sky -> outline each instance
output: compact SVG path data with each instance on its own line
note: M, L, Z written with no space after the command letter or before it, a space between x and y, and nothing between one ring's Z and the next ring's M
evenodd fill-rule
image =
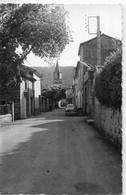
M59 65L62 66L76 66L79 59L78 54L79 47L80 43L84 42L96 36L97 35L88 34L88 27L86 27L88 23L88 17L91 16L100 16L100 27L101 33L103 33L113 37L116 38L122 39L122 8L121 4L87 4L82 4L84 3L79 4L75 3L76 4L64 4L65 9L69 12L69 21L70 29L72 32L73 42L70 42L66 47L63 52L60 56L59 61ZM34 56L34 54L29 54L29 55L26 62L24 63L28 66L50 66L45 62L43 60L43 59ZM90 30L94 29L96 22L95 17L92 24L91 22L89 25Z

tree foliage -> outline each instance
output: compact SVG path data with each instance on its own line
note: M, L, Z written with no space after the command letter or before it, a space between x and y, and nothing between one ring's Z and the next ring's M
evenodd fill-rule
M51 58L59 56L62 51L63 51L65 47L69 42L71 38L70 31L65 22L66 18L66 12L62 5L47 4L41 5L43 4L25 4L21 5L13 4L0 4L0 14L1 18L0 25L0 81L1 85L10 84L10 81L19 81L20 73L20 67L27 56L32 51L36 56L43 58ZM19 54L19 46L21 51Z
M46 99L55 100L59 101L60 100L63 98L63 99L67 97L66 96L65 92L66 90L62 85L58 84L59 85L52 85L52 86L42 90L42 96L46 98Z
M117 109L121 109L122 99L122 89L121 85L122 81L122 68L121 64L122 58L122 53L121 48L117 47L117 50L112 53L107 57L103 68L100 73L97 74L95 81L95 92L96 96L101 104L102 105L106 105L104 106L111 107Z

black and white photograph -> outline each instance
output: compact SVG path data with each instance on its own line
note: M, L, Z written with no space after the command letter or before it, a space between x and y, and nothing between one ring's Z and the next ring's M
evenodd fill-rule
M126 180L124 161L125 152L124 139L126 133L124 131L124 107L126 107L123 101L126 98L124 80L126 83L126 70L123 69L125 63L124 58L126 44L124 42L124 34L126 34L125 22L126 18L126 5L118 1L116 2L103 1L88 3L88 1L68 1L69 2L61 1L9 1L4 1L0 3L0 194L39 194L46 195L50 194L79 195L118 195L125 194L124 184Z

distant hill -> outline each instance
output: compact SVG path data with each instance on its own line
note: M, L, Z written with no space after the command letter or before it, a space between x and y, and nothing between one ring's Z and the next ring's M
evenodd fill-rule
M46 87L46 85L51 86L53 83L53 73L55 68L54 66L52 67L47 67L40 66L36 67L31 67L36 70L41 74L43 74L43 87ZM74 67L72 66L60 66L60 70L62 73L62 83L64 87L70 87L73 83Z

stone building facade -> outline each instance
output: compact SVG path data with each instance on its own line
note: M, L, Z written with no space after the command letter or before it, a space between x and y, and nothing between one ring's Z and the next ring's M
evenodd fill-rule
M22 66L22 72L21 82L14 86L5 87L0 90L0 104L10 104L14 103L14 119L23 119L35 114L35 86L34 84L36 80L33 75L35 71L34 69L24 66Z
M93 113L94 111L94 98L93 85L94 75L97 65L97 37L94 38L89 40L83 43L81 43L79 48L78 55L80 56L80 60L77 64L78 67L78 63L80 63L82 68L81 74L78 74L78 78L79 77L77 82L79 82L81 86L80 89L81 89L81 93L79 95L78 100L82 98L82 106L84 113L89 115ZM110 52L114 51L114 41L115 39L114 38L104 34L101 34L101 38L100 36L101 42L101 66L103 66L106 58L110 53ZM84 82L78 81L81 79L79 78L83 78L81 80ZM76 88L78 85L79 84L76 84Z
M83 106L83 101L82 103L83 95L83 65L79 62L77 62L77 66L75 68L74 79L73 84L74 82L74 91L75 95L74 93L75 100L75 104L78 108L82 108Z
M97 37L94 38L80 44L78 55L81 57L81 61L87 63L85 64L93 65L93 66L97 65ZM114 46L114 42L115 38L109 36L104 34L101 34L100 39L101 39L100 43L101 41L101 65L103 65L106 57L110 54L111 51L112 53Z

